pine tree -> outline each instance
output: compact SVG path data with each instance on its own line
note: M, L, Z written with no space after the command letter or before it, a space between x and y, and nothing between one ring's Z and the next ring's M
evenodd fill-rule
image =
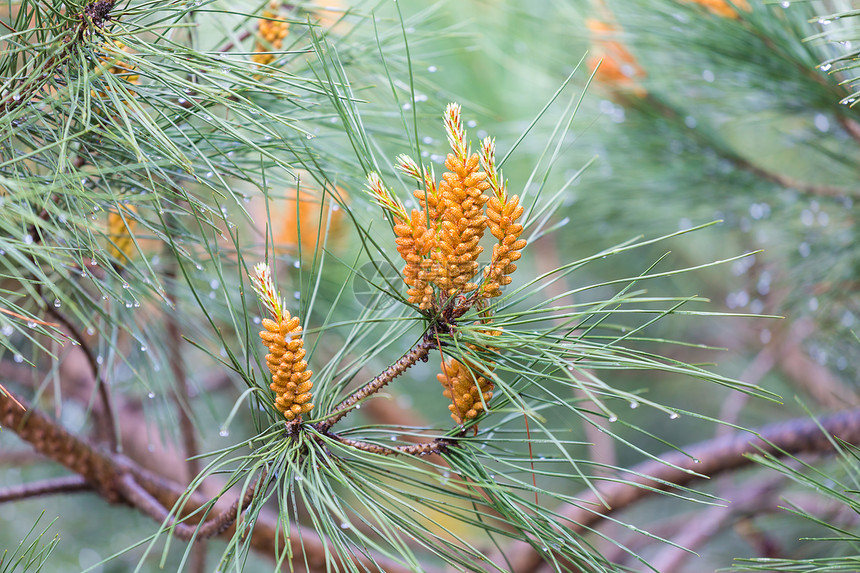
M767 480L745 482L741 506L765 513L786 475L855 509L858 410L774 424L757 423L751 435L730 415L711 414L715 401L751 398L763 412L781 403L777 391L699 363L711 339L672 340L663 324L762 324L764 305L732 318L685 286L752 266L754 245L742 240L712 258L692 248L679 258L661 251L710 241L722 231L709 217L714 204L692 196L680 212L696 224L636 223L662 208L672 180L698 181L691 173L729 164L726 180L708 191L748 204L750 196L727 189L740 176L843 203L852 195L847 183L803 182L742 152L709 116L681 103L685 92L656 72L666 47L689 46L684 58L719 57L725 66L752 54L756 90L782 88L782 112L826 105L845 140L855 137L851 92L839 83L851 69L850 56L823 58L830 44L803 41L826 21L820 6L782 8L754 2L661 2L559 3L560 15L590 32L591 56L573 60L527 123L505 122L493 103L502 88L452 65L442 79L433 57L462 41L463 13L449 5L324 7L309 3L224 4L209 0L173 4L15 1L3 14L0 164L0 418L3 461L21 466L0 489L0 502L27 517L0 527L0 571L105 567L181 570L430 571L599 571L681 567L673 543L697 545L697 537L673 538L672 515L619 513L655 492L668 502L692 502L702 533L728 522L707 512L720 494L699 481L758 462ZM564 151L594 103L623 124L600 135L605 146L645 164L680 140L679 168L632 166L603 180L614 199L568 206L574 185L596 189L601 168ZM747 566L810 570L821 562L788 555L780 561L749 560ZM723 436L691 444L697 419L734 426ZM486 21L506 15L558 26L535 6L528 17L500 3ZM847 281L853 253L832 248L832 276ZM826 140L820 154L849 170L855 160ZM853 542L855 535L811 512L806 517ZM602 220L617 215L622 227L594 236ZM803 458L810 453L834 459L825 472ZM836 287L822 298L838 313L843 298ZM826 560L827 570L847 570L856 558ZM688 27L669 34L654 33L674 18ZM654 380L681 381L676 394L662 392ZM465 94L456 94L457 74L467 77Z

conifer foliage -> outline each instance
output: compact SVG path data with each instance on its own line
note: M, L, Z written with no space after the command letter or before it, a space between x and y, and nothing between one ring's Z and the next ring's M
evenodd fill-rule
M566 155L583 95L570 82L589 75L580 67L560 86L522 132L496 117L475 145L468 139L464 108L448 101L454 80L423 60L460 38L460 21L447 28L440 5L385 6L204 0L174 3L14 0L0 11L0 391L0 462L17 459L16 483L0 483L0 504L19 503L24 519L0 523L1 571L38 569L56 557L58 571L101 565L105 570L438 572L447 571L605 571L647 560L624 536L641 532L657 544L658 524L614 515L640 498L664 491L677 500L712 506L712 492L697 489L694 480L750 464L751 457L800 479L784 456L837 451L847 477L823 487L849 491L860 415L850 412L788 427L765 426L755 439L741 432L679 452L681 424L704 417L697 402L702 387L777 403L776 393L684 358L692 343L671 341L653 327L668 318L725 321L703 297L675 290L678 277L748 261L748 254L684 263L662 254L644 263L642 253L713 232L712 222L604 244L586 256L558 256L556 246L588 224L588 213L564 213L565 200L582 173ZM615 105L631 110L657 102L649 71L614 34L623 27L605 16L588 25L605 63L595 79ZM739 26L762 11L752 0L671 4ZM348 291L360 278L388 305L367 304ZM553 149L524 169L507 158L536 148ZM682 396L657 393L660 381L685 383ZM624 456L600 459L595 434ZM115 503L150 519L111 527L126 516ZM590 281L594 267L617 261L608 278ZM51 527L75 541L70 551L51 537ZM28 513L35 498L50 520ZM624 522L624 535L600 527Z

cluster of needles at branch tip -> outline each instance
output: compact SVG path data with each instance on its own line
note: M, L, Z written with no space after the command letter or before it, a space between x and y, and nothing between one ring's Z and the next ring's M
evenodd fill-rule
M275 393L275 407L289 420L299 419L313 408L310 391L313 385L311 379L312 371L307 370L307 362L303 360L306 353L301 336L302 330L298 317L292 317L285 307L285 302L275 289L269 265L265 263L258 263L250 276L253 288L272 317L262 319L263 330L259 333L262 340L269 350L266 361L272 377L270 387Z
M368 193L392 219L397 250L405 264L402 271L409 302L450 332L454 322L474 306L479 310L482 324L491 324L491 312L482 301L501 296L501 288L510 283L526 241L520 238L524 227L517 222L524 212L517 195L507 195L506 184L496 166L494 140L488 136L481 142L480 153L471 152L461 117L461 107L452 102L446 108L443 121L451 151L444 160L446 169L438 183L432 168L423 167L406 155L397 156L397 168L422 185L412 192L420 208L407 212L401 201L387 188L377 173L368 174ZM444 362L438 378L445 389L443 395L451 400L451 416L459 424L479 416L492 396L493 384L488 376L493 364L478 365L469 361L463 362L452 358ZM480 274L478 260L483 250L480 242L488 228L496 240L489 263ZM470 351L494 350L469 344ZM483 330L483 334L498 335L498 330Z

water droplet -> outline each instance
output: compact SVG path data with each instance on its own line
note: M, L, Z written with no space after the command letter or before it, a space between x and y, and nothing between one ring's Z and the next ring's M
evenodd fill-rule
M32 328L36 328L37 324L36 322L32 321L28 321L27 324L28 327L32 329Z
M361 404L357 404L355 407L355 409L359 409L361 408Z
M433 138L429 136L425 136L422 140L423 143L426 144L432 144L433 142Z
M214 174L212 171L209 171L205 173L204 177L208 179L212 178Z
M352 526L347 522L342 522L340 525L341 529L348 529Z
M619 418L615 415L612 415L608 417L608 422L613 423L617 421L618 419Z
M104 357L102 355L98 355L96 358L96 360L97 364L101 365L104 361Z
M806 242L802 242L798 247L798 251L802 258L803 257L808 257L811 253L811 249L810 245Z
M301 264L299 260L297 260L293 262L293 267L296 268L300 268Z
M89 264L92 266L97 266L98 264L97 260L91 258Z
M790 1L786 0L782 1L784 2L781 2L781 6L785 9L789 8L790 4Z
M703 78L706 82L711 83L715 81L715 76L714 72L708 69L705 69L702 74Z
M128 283L124 281L122 284L122 288L125 289L129 289L130 287L129 283Z
M92 327L88 327L86 330L86 334L90 336L95 334L95 329Z
M313 139L314 136L311 134L307 134L306 137L306 139L310 140Z
M224 437L225 437L229 436L229 432L226 428L222 428L219 432L219 436Z
M428 66L427 70L429 73L433 73L437 72L438 68L434 65L429 65L431 66Z
M147 348L145 345L141 345L140 347L140 351L143 352L147 352L148 349Z
M829 71L832 67L832 65L831 63L827 63L819 66L821 70L825 72Z
M669 415L671 420L674 420L679 418L679 414L674 412Z
M693 458L693 462L696 464L699 464L700 462L701 461L697 458Z
M293 293L294 299L299 300L300 300L301 296L301 295L300 291L296 291Z
M296 475L295 477L295 481L303 481L304 478L300 475Z
M147 397L150 399L154 399L155 397L155 393L151 391L147 394Z
M631 409L635 409L639 407L639 403L635 401L631 401L629 404L629 406Z
M22 363L23 361L23 357L21 354L17 354L17 352L13 357L14 362L18 363Z
M466 124L468 128L473 128L477 126L477 122L474 120L468 120Z
M29 234L25 234L23 238L23 242L26 244L32 244L33 242L33 237Z
M10 336L13 334L14 330L12 326L7 324L3 326L2 331L0 331L5 336Z
M220 282L216 279L212 279L209 284L211 289L213 290L217 289L220 285Z

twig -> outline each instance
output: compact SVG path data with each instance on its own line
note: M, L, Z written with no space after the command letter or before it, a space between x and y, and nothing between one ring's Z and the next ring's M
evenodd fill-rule
M860 409L853 409L822 418L817 421L804 418L768 425L752 433L738 432L689 446L682 452L672 451L663 455L657 460L648 460L624 471L627 475L597 486L596 491L586 490L578 496L579 502L560 511L559 515L570 522L573 532L583 532L607 516L659 491L669 491L699 479L738 469L753 463L750 454L769 453L778 456L789 454L832 452L831 434L853 444L860 440ZM530 573L537 570L545 558L526 542L519 542L511 545L509 560L515 573ZM496 555L492 562L500 562L502 557Z
M672 539L673 545L667 546L648 562L653 568L661 573L674 573L680 569L699 547L706 543L741 514L755 514L764 509L773 508L777 505L776 494L785 478L781 475L766 482L736 489L737 495L731 499L728 507L714 506L696 516L695 520L690 520L677 537Z
M839 122L845 130L856 142L860 143L860 125L854 120L839 114L838 119Z
M169 312L166 321L166 333L169 341L168 348L168 361L174 380L175 386L174 395L183 447L187 462L188 471L191 477L196 476L200 470L200 464L196 457L198 453L198 448L194 424L189 413L191 405L185 366L184 365L181 350L182 339L176 318L176 312ZM175 310L176 298L171 294L169 299L173 302Z
M686 129L685 133L698 143L709 147L722 158L732 163L735 167L749 172L763 179L777 184L785 188L792 189L805 194L829 197L860 197L860 190L833 185L812 183L795 179L763 168L752 163L726 145L707 137L701 130ZM649 93L644 98L620 95L625 105L647 113L654 112L665 118L672 120L679 125L683 125L682 120L685 114L669 104Z
M265 479L265 473L248 489L243 497L236 500L230 508L212 517L208 518L202 523L192 525L176 521L162 504L135 480L134 476L129 472L122 476L117 488L124 494L126 500L133 506L155 520L164 523L176 537L185 541L193 540L204 540L221 534L234 524L241 508L247 508L256 494L258 484Z
M421 442L405 445L387 447L358 440L349 439L338 435L329 433L327 436L343 444L360 450L383 455L394 455L398 454L407 455L422 456L443 453L456 442L443 438L438 438L434 440L426 442Z
M78 347L85 356L95 382L101 403L104 410L102 414L104 418L103 422L107 429L106 434L110 450L114 452L118 451L117 426L107 383L104 377L100 374L98 362L92 351L86 343L82 333L64 314L45 301L48 312L56 318L69 332L73 339L77 341Z
M827 369L811 359L803 347L803 340L817 329L815 325L810 319L801 319L794 322L779 342L779 358L777 363L781 371L796 385L828 409L834 410L848 406L857 406L860 402L856 392L847 387L841 380Z
M378 391L419 361L426 361L430 350L436 344L426 336L424 339L376 377L356 391L337 406L329 417L315 426L318 432L325 434L338 421L344 417L357 403Z
M28 483L18 486L6 487L0 491L0 503L23 500L29 498L47 495L52 495L85 491L91 491L92 488L88 482L78 475L74 475Z

